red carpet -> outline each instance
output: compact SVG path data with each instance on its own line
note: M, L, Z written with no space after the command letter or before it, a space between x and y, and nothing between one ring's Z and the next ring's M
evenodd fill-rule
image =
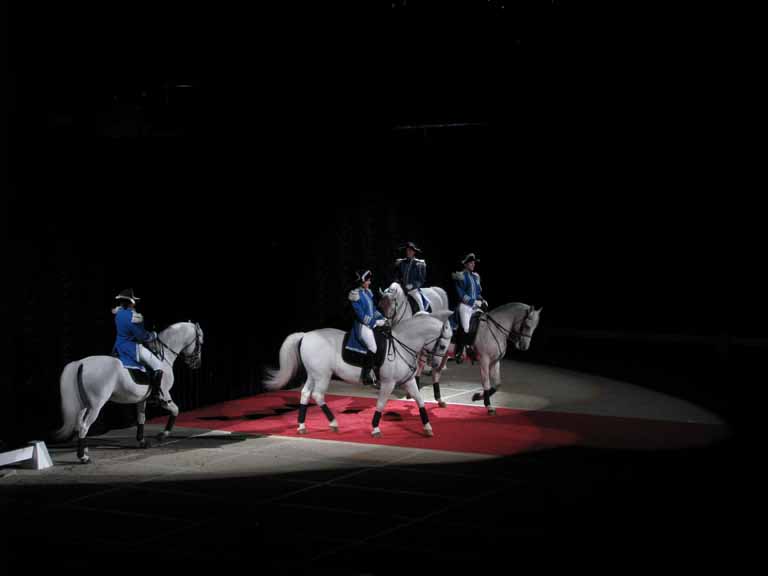
M375 398L327 395L326 400L340 426L340 433L331 432L324 414L315 404L310 404L306 420L309 433L301 437L361 443L499 455L509 455L533 450L574 445L604 448L653 449L674 449L707 444L724 434L722 426L539 411L525 411L498 407L496 416L489 416L480 401L476 407L456 405L440 408L434 403L426 403L434 434L432 438L424 437L416 403L390 399L381 422L382 438L371 438L371 421L375 408ZM277 391L179 414L177 426L269 435L296 436L299 395L297 391ZM165 423L165 417L153 419L152 423Z

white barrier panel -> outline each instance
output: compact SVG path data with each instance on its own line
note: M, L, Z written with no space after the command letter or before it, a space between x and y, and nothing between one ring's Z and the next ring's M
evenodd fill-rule
M26 447L0 453L0 466L4 466L20 462L24 462L23 467L39 470L51 467L53 464L44 441L35 441L30 443Z

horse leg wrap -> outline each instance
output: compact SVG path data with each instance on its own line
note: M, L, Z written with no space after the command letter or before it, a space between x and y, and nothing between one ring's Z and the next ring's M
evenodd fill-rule
M300 404L299 409L299 413L298 420L299 424L303 424L305 421L308 405L304 404Z
M427 411L425 407L419 407L419 411L422 423L425 425L429 422Z
M379 425L380 420L383 412L376 410L372 420L372 427L376 429Z
M440 385L439 383L435 383L433 384L434 396L435 400L440 400L441 398Z
M175 415L171 414L168 419L165 429L166 431L170 431L173 427L175 423L176 417Z
M484 390L483 393L484 405L489 407L490 403L491 391L489 390Z
M334 420L334 416L327 404L322 404L321 408L323 412L329 421L333 421Z
M85 439L83 438L79 438L78 441L77 453L77 457L81 459L85 456Z
M138 424L137 427L137 431L136 440L140 442L144 437L144 424Z

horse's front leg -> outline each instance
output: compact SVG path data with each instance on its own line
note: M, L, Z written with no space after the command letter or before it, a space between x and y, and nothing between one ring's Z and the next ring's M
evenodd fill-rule
M136 405L137 411L137 431L136 438L139 448L147 448L148 444L144 434L144 430L146 419L146 401L141 401Z
M501 361L497 360L495 364L491 368L491 376L493 381L493 385L492 390L496 391L495 390L501 387L501 377L500 373Z
M377 437L381 436L380 421L389 396L393 391L395 384L394 380L390 380L381 383L375 412L372 421L372 436Z
M446 407L446 403L441 397L440 382L441 374L446 364L448 357L447 353L443 355L439 368L433 369L432 373L433 389L435 401L437 402L440 407Z
M157 439L162 442L169 437L173 428L175 424L176 419L179 413L179 409L177 405L170 399L164 404L164 408L170 412L165 428L157 435Z
M490 360L484 353L480 357L480 364L481 380L483 388L483 396L484 404L489 414L492 415L496 414L495 408L491 405L490 398L492 394L491 392L490 379L490 368L489 366Z
M426 353L422 350L419 356L417 364L417 369L414 377L416 381L417 387L420 387L420 378L424 370L426 363ZM412 397L410 393L406 391L406 398L411 399Z
M433 436L433 432L422 396L414 379L411 379L404 385L414 398L419 408L419 411L424 431L427 436Z

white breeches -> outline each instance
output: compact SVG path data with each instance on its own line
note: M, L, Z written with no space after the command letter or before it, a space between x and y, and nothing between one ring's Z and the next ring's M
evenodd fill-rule
M473 307L463 303L459 303L459 316L462 328L466 334L469 330L470 320L473 313L474 309Z
M374 335L372 329L365 325L361 325L360 334L361 339L364 343L370 352L375 354L377 351L377 347Z
M424 302L422 296L419 291L419 289L414 289L408 292L408 293L417 303L419 307L420 311L424 311Z
M162 370L164 366L163 362L158 359L155 355L142 345L139 343L138 348L139 358L141 362L149 366L154 370Z

